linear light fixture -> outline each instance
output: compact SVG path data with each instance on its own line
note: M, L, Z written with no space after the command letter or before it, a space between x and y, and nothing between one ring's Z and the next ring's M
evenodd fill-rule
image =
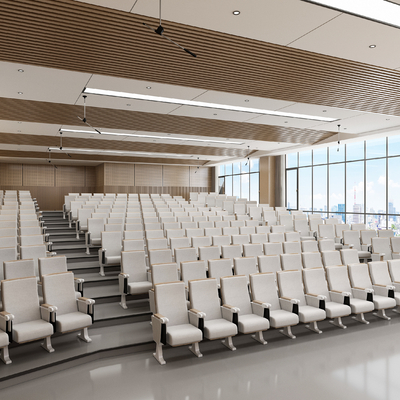
M193 155L176 154L164 153L139 152L135 152L116 150L92 149L75 148L55 147L49 147L48 150L51 151L57 151L71 153L90 153L101 154L105 153L129 156L136 156L141 155L139 156L155 157L178 158L193 158Z
M338 0L302 0L304 1L320 5L351 14L378 22L399 28L400 26L400 6L390 1L382 0Z
M182 141L202 142L207 143L212 143L231 144L242 145L245 143L241 142L215 140L201 139L189 138L185 138L169 136L161 136L147 135L127 133L113 132L109 132L101 131L101 135L127 136L142 138L158 139L162 139ZM96 134L96 132L83 130L65 129L61 129L61 132L66 133L70 132L71 133L79 133Z
M261 109L221 104L179 99L131 93L91 88L85 88L83 92L89 94L108 96L138 100L149 101L173 104L184 105L206 108L252 113L266 115L281 117L302 119L319 121L324 122L332 122L337 120L337 118L331 118L308 115Z

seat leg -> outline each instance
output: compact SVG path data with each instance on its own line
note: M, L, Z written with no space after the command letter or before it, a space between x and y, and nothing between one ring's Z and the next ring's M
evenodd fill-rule
M400 314L400 305L395 308L391 310L394 312Z
M233 351L237 350L236 349L236 348L233 343L232 336L227 337L225 340L223 340L221 341L223 345L227 347L229 349Z
M258 331L257 333L256 331L256 334L252 336L255 340L264 345L268 344L266 343L268 342L264 340L263 333L262 331Z
M121 300L120 304L123 309L127 309L128 308L126 302L126 294L121 294Z
M356 314L358 315L351 317L355 320L361 323L368 324L369 324L369 321L366 320L364 316L364 313L359 313L361 314Z
M99 272L101 276L105 276L104 270L104 266L101 262L100 264L100 272Z
M89 246L86 246L86 254L89 255L90 255L90 253Z
M1 355L1 359L7 366L7 364L11 364L12 362L9 356L9 351L8 346L6 346L2 348Z
M281 330L279 332L284 335L292 339L296 339L296 338L295 334L294 336L291 330L291 326L287 326L285 327Z
M321 334L322 332L318 327L317 321L313 321L310 325L306 325L306 328L316 333Z
M78 241L80 237L79 236L79 231L78 230L76 234L76 238Z
M92 341L92 340L89 336L88 332L88 328L86 327L82 329L81 333L78 334L78 338L83 341L87 343L93 342Z
M343 329L345 329L348 327L346 326L342 323L342 321L341 317L337 317L337 318L332 319L334 320L329 321L331 324Z
M44 349L50 353L54 352L54 349L51 344L51 336L47 336L49 337L46 337L44 342L41 345Z
M166 363L163 357L163 353L162 346L164 346L160 343L156 343L156 352L152 354L158 362L162 365L166 364Z
M384 309L380 309L382 310L377 310L379 311L373 314L379 317L385 320L391 320L391 318L387 316Z
M192 344L193 345L189 347L189 350L198 357L203 357L202 353L200 351L199 346L199 342L196 342Z

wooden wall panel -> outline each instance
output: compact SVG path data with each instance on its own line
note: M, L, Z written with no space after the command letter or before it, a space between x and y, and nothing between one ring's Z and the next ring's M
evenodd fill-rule
M104 186L110 185L114 185L133 186L135 185L135 164L118 164L104 163Z
M23 186L37 186L44 187L42 186L53 187L54 185L55 169L53 165L23 165Z
M260 160L260 204L268 204L273 207L275 207L275 174L276 170L275 166L276 162L276 157L272 156L265 157L261 157Z
M74 186L85 187L85 167L81 166L58 166L56 170L56 187Z
M0 185L3 186L9 185L14 186L22 186L22 164L0 164Z
M135 182L136 186L163 186L162 172L163 174L162 167L163 166L155 165L135 164Z
M203 167L205 168L190 167L190 186L197 187L207 187L211 186L212 181L212 177L214 174L215 167L211 168ZM213 188L209 191L214 191Z
M190 186L189 177L190 172L189 167L181 166L177 166L163 165L163 186Z
M85 166L85 186L89 186L92 187L96 186L96 167Z

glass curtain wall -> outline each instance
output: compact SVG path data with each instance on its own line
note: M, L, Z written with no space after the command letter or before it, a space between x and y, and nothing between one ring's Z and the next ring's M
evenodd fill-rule
M250 159L249 162L245 161L220 165L219 168L218 180L219 184L219 194L225 194L229 196L235 196L238 198L245 198L250 201L255 201L259 202L259 159Z
M394 229L400 236L400 136L395 136L339 145L286 155L286 202L288 209L298 209L308 213L320 213L323 218L336 217L347 223L367 223L367 228L376 229Z

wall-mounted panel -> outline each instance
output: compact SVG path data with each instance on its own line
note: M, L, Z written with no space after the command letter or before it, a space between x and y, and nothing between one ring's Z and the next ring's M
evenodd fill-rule
M56 175L56 187L75 186L80 186L85 187L85 167L79 166L58 166L56 170L55 169Z
M3 186L9 185L16 186L22 186L22 164L0 164L0 185Z
M193 187L210 187L210 191L214 191L211 185L214 168L210 168L206 167L203 168L199 167L200 168L194 167L190 167L190 186Z
M105 163L104 166L104 185L113 185L120 186L118 185L129 186L135 186L135 164L117 164Z
M85 180L85 186L89 186L92 187L96 186L96 167L85 166L85 175L86 173Z
M175 186L173 187L182 186L189 186L189 167L181 166L176 166L164 165L163 168L163 186Z
M155 165L137 164L135 166L135 182L136 186L163 186L162 179L162 166Z
M42 186L53 187L54 185L54 173L55 169L53 165L23 165L23 186L37 186L44 187Z

